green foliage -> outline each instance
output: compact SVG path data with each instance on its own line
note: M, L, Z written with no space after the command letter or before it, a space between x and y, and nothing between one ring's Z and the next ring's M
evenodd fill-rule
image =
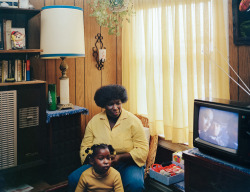
M133 8L133 3L129 0L89 0L88 2L91 8L92 13L89 15L95 17L98 24L102 27L108 27L109 29L109 34L111 35L115 34L116 35L120 35L119 28L122 27L122 22L125 20L130 21L130 19L129 19L131 15L135 14L135 12Z
M250 37L250 20L249 20L242 22L240 25L240 32L241 36L245 38Z

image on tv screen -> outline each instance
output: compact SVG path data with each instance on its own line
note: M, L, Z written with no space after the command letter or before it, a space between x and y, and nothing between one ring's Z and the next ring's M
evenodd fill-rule
M238 148L238 113L231 112L215 109L214 109L207 107L200 107L199 114L199 129L198 127L199 134L199 138L210 143L229 148L237 150Z

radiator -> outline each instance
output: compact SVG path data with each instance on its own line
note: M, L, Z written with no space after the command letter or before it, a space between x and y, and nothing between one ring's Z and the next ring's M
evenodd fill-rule
M12 167L17 166L17 98L16 100L17 96L15 89L14 91L0 91L0 170Z

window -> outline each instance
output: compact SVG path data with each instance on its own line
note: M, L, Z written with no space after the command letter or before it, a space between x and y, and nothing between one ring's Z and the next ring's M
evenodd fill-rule
M228 18L227 11L223 9L223 1L209 0L205 0L195 1L191 0L161 1L162 0L154 1L147 0L143 1L135 0L136 15L131 18L131 22L123 27L122 39L122 45L123 85L128 89L129 97L128 103L125 107L133 113L146 114L149 119L149 123L152 135L157 134L164 134L166 140L171 140L177 143L186 143L192 139L193 100L197 98L212 97L229 99L229 79L220 68L228 72L227 59L228 51L226 23L224 17Z

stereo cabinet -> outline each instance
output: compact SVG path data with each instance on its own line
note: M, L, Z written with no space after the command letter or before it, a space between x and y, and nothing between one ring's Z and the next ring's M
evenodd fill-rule
M40 165L45 163L46 153L46 146L45 148L46 137L46 81L28 81L27 82L9 83L4 83L0 84L0 155L0 173L17 169L20 170Z
M85 108L77 106L74 106L74 109L62 110L51 111L47 111L47 128L48 148L48 154L47 173L48 177L45 178L49 184L53 184L67 180L68 175L75 170L81 166L80 155L79 155L81 140L81 114L87 115L89 111Z

